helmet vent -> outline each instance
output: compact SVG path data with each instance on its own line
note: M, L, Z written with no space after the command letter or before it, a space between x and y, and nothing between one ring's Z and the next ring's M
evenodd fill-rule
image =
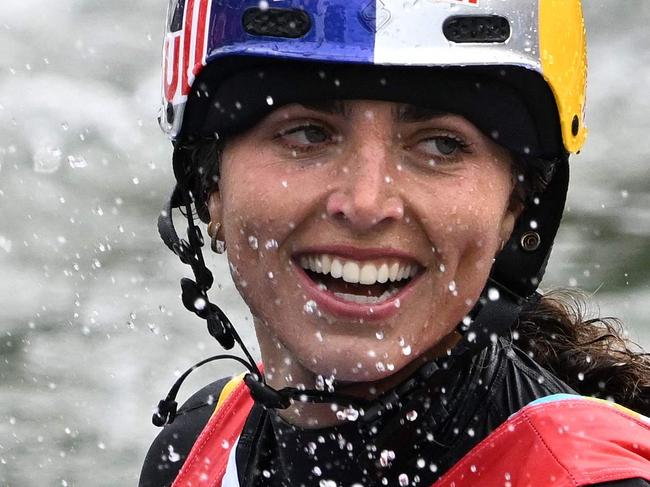
M503 43L507 41L511 34L510 24L506 18L499 16L455 16L447 19L443 25L443 33L448 40L455 43Z
M304 36L311 28L311 21L309 15L303 10L298 9L268 8L263 10L259 8L248 8L243 15L243 26L245 31L249 34L259 36L266 36L290 38L296 38Z
M182 30L183 24L183 16L184 12L185 0L171 0L170 3L168 13L169 11L168 28L169 32L177 32Z

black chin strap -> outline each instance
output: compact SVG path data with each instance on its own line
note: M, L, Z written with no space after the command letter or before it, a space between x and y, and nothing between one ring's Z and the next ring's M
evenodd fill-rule
M213 276L205 264L201 249L204 243L201 231L194 221L190 195L176 187L169 201L159 216L158 227L162 240L184 263L190 266L195 279L181 278L182 302L187 309L206 321L209 333L227 350L232 349L236 342L246 359L233 355L217 355L206 359L193 366L180 376L164 399L160 401L152 419L153 425L160 426L172 423L176 417L177 407L176 397L183 382L192 371L209 362L228 359L237 361L249 370L244 379L254 400L267 408L282 409L288 408L291 402L328 403L358 410L361 422L373 423L386 412L396 407L412 393L433 380L443 383L448 374L453 374L458 364L464 363L508 330L519 314L524 300L493 279L489 280L479 301L467 318L459 327L464 339L445 356L425 364L407 379L395 388L370 401L330 391L304 389L289 387L277 390L267 384L265 378L231 322L218 306L210 302L207 293L213 283ZM182 208L187 222L187 239L180 239L174 227L172 216L173 208Z

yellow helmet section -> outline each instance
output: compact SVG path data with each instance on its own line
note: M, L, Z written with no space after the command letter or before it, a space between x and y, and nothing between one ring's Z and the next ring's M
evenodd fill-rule
M554 94L558 108L564 145L567 151L574 153L579 151L585 142L587 131L584 122L584 114L586 94L587 63L586 52L586 35L581 0L539 0L539 42L542 73Z

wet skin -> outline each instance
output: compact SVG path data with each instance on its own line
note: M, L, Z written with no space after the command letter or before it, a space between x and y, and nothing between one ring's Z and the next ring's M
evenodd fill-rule
M336 378L339 390L367 397L401 380L417 364L417 359L442 353L456 341L455 328L477 301L496 255L512 231L519 207L512 196L514 183L510 155L461 116L422 110L406 105L375 101L349 101L306 106L295 104L279 108L249 130L227 142L221 162L219 188L209 199L211 220L221 222L233 279L253 314L268 381L275 387L304 385L312 389L320 376ZM415 276L390 299L377 305L353 303L337 297L316 284L319 276L301 268L301 258L323 254L357 262L397 262L411 267ZM306 426L332 423L330 407L299 406L283 412L284 419ZM379 295L376 288L370 291L357 284L353 292Z

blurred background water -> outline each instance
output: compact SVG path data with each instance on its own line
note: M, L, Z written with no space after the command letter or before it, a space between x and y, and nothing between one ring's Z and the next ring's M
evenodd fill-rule
M154 221L171 186L170 147L156 126L161 38L166 5L165 0L20 0L4 0L0 6L0 356L0 486L94 486L135 485L144 454L157 430L149 422L151 410L182 369L217 350L201 323L180 307L178 279L188 271L159 242ZM650 29L650 2L590 0L585 4L590 48L588 121L592 132L584 152L573 160L573 180L568 212L543 287L579 287L588 291L603 314L623 317L633 337L650 349L647 317L650 312L650 115ZM234 291L223 258L208 256L219 286L212 294L253 343L247 310ZM227 364L198 372L180 394L186 394L217 376L228 374L233 366Z

